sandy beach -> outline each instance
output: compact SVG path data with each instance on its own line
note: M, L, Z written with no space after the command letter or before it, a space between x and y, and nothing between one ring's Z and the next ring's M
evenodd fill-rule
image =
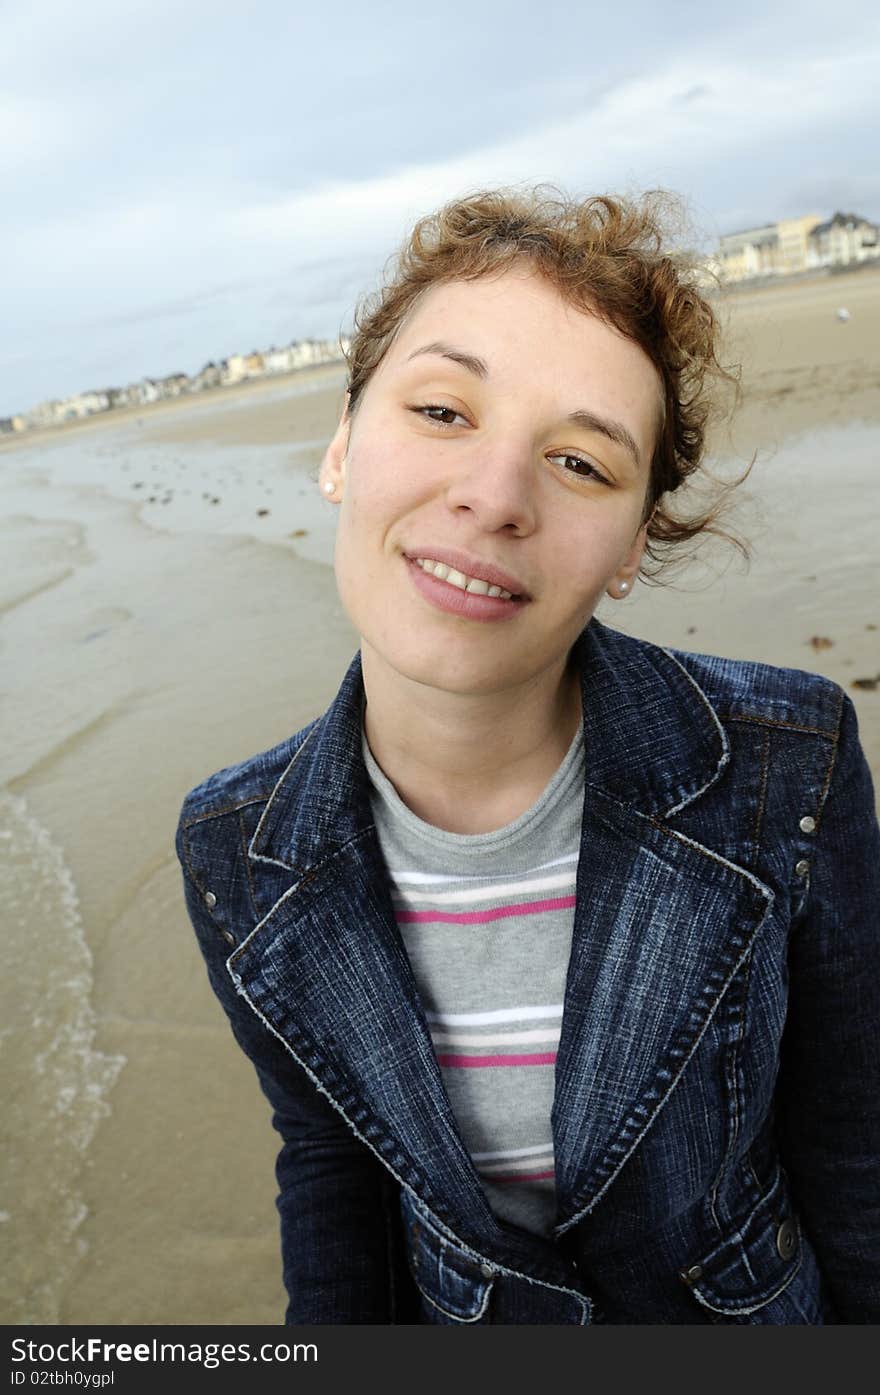
M328 367L0 442L0 532L5 557L0 616L6 695L0 858L12 967L2 986L4 1123L0 1313L5 1324L276 1324L284 1319L273 1168L277 1148L266 1102L212 995L185 911L173 839L182 795L209 773L279 742L325 707L358 644L337 598L332 570L335 508L317 492L315 471L343 401L344 368ZM662 644L813 670L840 682L855 702L868 758L880 783L880 616L876 520L880 498L880 270L868 270L728 294L719 300L729 361L742 362L743 404L734 422L713 434L713 467L728 478L757 458L729 521L753 546L749 570L727 546L711 544L665 589L640 584L625 604L602 603L600 619Z

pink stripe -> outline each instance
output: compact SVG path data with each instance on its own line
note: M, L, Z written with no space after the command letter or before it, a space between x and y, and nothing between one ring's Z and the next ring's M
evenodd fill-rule
M483 911L462 912L418 911L397 912L396 917L397 923L419 923L438 922L454 924L476 924L519 915L537 914L555 910L573 908L577 898L573 895L531 902L517 903Z
M554 1064L557 1058L555 1052L531 1054L471 1056L451 1054L438 1055L437 1060L440 1065L463 1067L482 1067Z
M544 1179L553 1178L555 1174L553 1169L550 1170L531 1173L523 1173L507 1175L494 1175L483 1174L484 1181L504 1183Z

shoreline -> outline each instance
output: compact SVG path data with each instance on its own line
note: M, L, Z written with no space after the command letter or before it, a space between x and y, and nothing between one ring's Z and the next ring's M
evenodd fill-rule
M94 428L121 426L142 420L149 423L166 415L187 409L208 414L216 413L225 407L245 405L252 398L271 396L279 392L283 395L293 397L298 395L297 390L310 391L346 374L345 360L339 360L245 380L230 386L205 389L145 404L117 407L46 427L38 427L0 437L0 450L61 439Z

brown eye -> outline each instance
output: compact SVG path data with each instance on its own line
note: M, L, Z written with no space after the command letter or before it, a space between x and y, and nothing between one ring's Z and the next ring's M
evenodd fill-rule
M426 417L431 420L443 425L453 425L457 417L464 421L461 413L450 407L439 404L427 404L411 408L415 413Z
M547 457L550 461L559 460L565 462L565 471L586 479L593 478L604 484L609 484L607 478L599 472L590 460L568 453L557 453Z

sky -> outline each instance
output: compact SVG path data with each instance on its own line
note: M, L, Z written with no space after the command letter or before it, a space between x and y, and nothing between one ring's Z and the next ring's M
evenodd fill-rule
M838 8L808 0L714 6L677 0L574 6L570 0L444 0L442 7L403 0L338 0L307 6L296 0L149 0L0 0L0 417L44 400L175 372L195 373L209 360L308 337L333 338L349 329L357 298L378 285L383 266L417 218L448 199L476 188L551 183L574 196L667 187L684 198L691 222L690 243L710 249L722 233L793 215L852 210L879 221L880 6L860 0Z

